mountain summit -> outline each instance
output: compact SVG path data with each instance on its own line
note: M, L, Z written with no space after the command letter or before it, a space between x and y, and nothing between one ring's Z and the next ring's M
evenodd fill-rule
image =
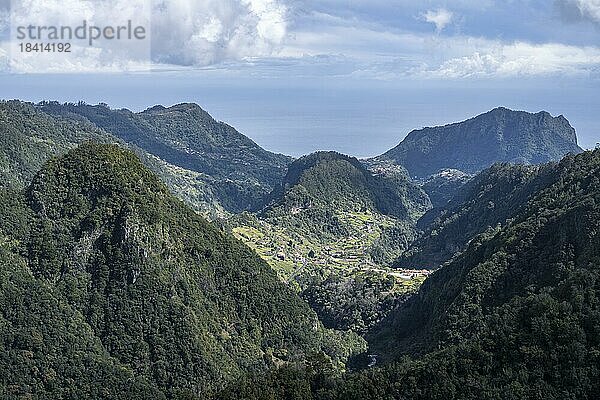
M25 192L14 194L0 189L0 342L0 398L40 397L45 398L153 398L161 399L208 398L210 393L247 372L265 370L275 365L304 359L318 353L336 362L346 356L344 336L324 330L309 307L278 280L274 272L255 253L228 234L208 222L169 193L166 187L132 152L115 145L86 143L62 156L49 160L35 176ZM96 387L106 388L106 394L99 393Z
M168 107L157 105L138 113L125 109L117 110L111 109L105 105L69 104L60 104L56 102L39 103L38 108L46 113L72 120L89 122L128 144L135 146L177 168L181 168L198 177L198 182L194 182L192 186L200 186L204 197L213 198L227 211L236 212L260 208L263 200L282 179L292 158L282 155L268 152L229 125L216 120L198 105L191 103L183 103Z
M420 215L427 210L429 204L424 193L414 184L409 179L404 170L397 173L379 174L374 174L365 167L358 159L334 152L318 152L302 157L291 164L281 186L274 191L275 196L280 198L275 205L302 208L307 204L319 204L323 207L329 207L348 210L359 211L367 209L399 218L408 218Z
M537 164L558 160L568 153L578 153L583 150L578 146L575 130L564 116L552 117L548 112L542 111L534 114L522 111L515 111L500 107L465 121L438 127L430 127L412 131L399 145L373 160L380 162L393 162L404 166L413 177L424 178L447 168L457 169L467 173L476 173L498 162L505 162L527 164Z

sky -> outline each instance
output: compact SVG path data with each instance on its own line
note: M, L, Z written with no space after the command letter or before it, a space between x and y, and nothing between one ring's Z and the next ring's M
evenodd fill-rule
M168 105L186 101L196 102L218 119L226 121L267 149L296 156L317 150L335 150L361 157L377 155L397 144L412 129L463 120L498 106L535 112L545 109L554 115L564 114L577 130L581 146L592 149L600 140L600 95L600 0L419 0L195 0L66 0L60 1L0 0L0 98L18 98L31 101L45 100L105 102L112 106L140 110L158 103ZM148 28L149 42L105 45L101 41L96 49L81 47L76 59L15 56L15 25L34 22L40 25L75 24L81 17L106 24L132 19Z

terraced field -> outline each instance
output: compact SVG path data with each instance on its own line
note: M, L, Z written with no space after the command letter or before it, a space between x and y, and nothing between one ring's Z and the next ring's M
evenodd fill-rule
M370 212L340 212L336 215L350 234L328 241L306 234L295 227L282 227L251 215L232 229L235 236L253 249L272 266L280 278L309 300L317 312L321 314L321 307L331 314L340 313L358 299L342 296L342 291L350 293L358 291L355 295L368 304L359 306L352 305L357 319L344 324L341 328L359 326L357 330L365 330L411 294L417 291L425 279L429 272L421 269L405 270L392 269L373 260L373 250L378 244L389 229L396 228L403 223L393 218ZM365 308L370 309L367 322L357 314L363 314ZM341 327L330 324L336 328Z

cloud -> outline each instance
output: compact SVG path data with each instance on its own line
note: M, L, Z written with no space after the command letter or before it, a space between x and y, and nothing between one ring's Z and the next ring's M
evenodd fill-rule
M103 27L127 26L128 21L132 21L132 26L141 26L149 30L151 9L147 0L104 0L100 1L84 0L46 0L42 2L29 0L12 0L10 11L10 23L13 31L8 40L2 43L3 47L10 50L10 71L15 72L35 73L58 72L108 72L150 70L150 39L147 35L144 40L130 39L97 41L95 46L89 46L89 27L94 25L99 32ZM40 27L56 27L58 32L63 32L59 27L68 26L74 31L79 28L86 33L87 38L82 40L66 36L60 43L68 43L70 52L48 51L22 51L19 45L27 43L50 43L47 29L40 38L36 32L33 37L17 40L17 27L30 25Z
M441 32L446 26L450 24L454 16L452 12L442 8L435 10L429 10L421 15L422 19L427 22L434 24L436 28L436 32Z
M587 17L600 24L600 0L577 0L576 2L579 8L582 15Z
M148 28L150 38L141 49L124 46L123 42L104 42L102 52L73 44L78 56L66 59L63 55L21 55L12 64L15 69L22 72L86 71L115 71L122 67L149 69L151 61L156 69L171 66L202 67L229 62L242 61L247 58L270 57L279 50L287 34L287 7L279 0L135 0L131 1L117 0L48 0L42 1L14 0L10 16L15 24L26 26L33 24L39 26L80 26L84 19L99 25L120 25L130 19L136 23L142 19ZM0 31L10 23L4 4L8 6L9 0L0 0ZM11 46L19 46L14 40Z
M600 25L600 0L556 0L555 4L557 5L561 14L565 20L573 22L576 21L588 21Z
M294 27L293 34L287 39L278 55L292 59L303 57L302 64L312 62L324 64L332 59L317 56L337 56L348 65L343 69L328 65L323 66L354 77L391 80L409 77L424 78L464 78L473 77L490 78L546 76L600 76L600 46L595 41L590 44L562 42L563 37L555 35L546 39L542 37L508 39L495 35L488 37L471 32L467 34L440 35L439 31L455 23L458 17L463 18L464 9L460 8L460 15L441 8L432 8L428 13L422 14L422 19L436 25L436 32L425 33L419 26L406 27L406 21L395 27L358 19L350 15L343 17L321 13L311 15L313 23ZM411 18L415 25L419 24L418 20ZM473 20L472 15L464 21ZM552 11L552 3L548 12Z
M442 78L446 79L526 77L541 76L597 76L600 72L600 47L568 45L554 42L546 43L534 43L527 41L506 42L499 39L491 39L462 35L442 36L435 34L425 34L383 31L366 27L340 25L295 33L293 42L288 43L280 55L293 59L302 59L303 66L311 62L323 64L323 68L334 70L339 74L360 78L389 80L407 78ZM345 63L345 68L327 65L333 59L317 56L337 53L339 61Z
M414 71L415 75L425 77L448 78L495 77L553 76L578 75L596 73L600 70L600 48L594 47L578 47L552 43L540 45L522 42L517 42L512 44L490 43L489 47L465 56L452 58L444 62L437 68L423 68L419 71Z
M0 71L8 71L9 65L9 61L7 51L0 47Z
M520 5L514 0L494 3L501 8L491 6L494 0L456 0L449 11L441 0L430 0L426 9L410 0L399 0L393 3L383 0L358 0L343 6L336 0L137 0L153 4L151 27L152 46L144 58L131 58L129 54L86 51L84 62L71 62L63 68L59 59L42 66L53 70L86 71L148 68L145 61L154 69L178 70L199 68L262 76L351 76L363 78L390 79L406 77L494 77L599 73L598 32L593 26L561 26L565 30L571 29L578 34L576 41L568 40L563 33L548 35L546 28L531 33L536 27L531 0ZM50 24L66 18L71 23L81 23L81 16L98 12L89 7L98 0L20 0L32 5L23 16L29 18L33 15ZM599 21L599 0L560 0L562 14L570 12L579 20ZM97 3L124 3L118 11L108 9L99 16L135 16L135 10L122 0L103 0ZM517 26L525 21L532 30L513 29L505 34L498 34L498 27L505 29L508 19ZM548 2L538 13L546 25L551 16L553 2ZM33 56L29 63L16 64L23 70L30 70L40 67ZM451 26L456 28L453 35L439 35ZM513 11L521 6L522 15ZM0 7L9 0L0 0Z
M269 57L279 48L287 34L287 7L279 0L206 0L200 1L178 0L162 0L154 7L152 26L153 39L152 48L153 59L160 63L193 66L205 66L227 61L241 60L248 57Z
M0 0L0 39L5 34L7 34L9 29L10 23L10 0Z

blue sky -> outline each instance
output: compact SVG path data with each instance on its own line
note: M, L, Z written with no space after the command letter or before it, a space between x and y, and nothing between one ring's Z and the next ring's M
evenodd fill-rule
M407 1L360 0L350 1L322 0L152 0L151 52L148 60L127 60L123 52L113 57L98 57L53 69L38 59L26 68L8 69L11 13L8 0L0 0L0 67L0 97L37 101L43 99L104 101L114 106L141 109L156 103L197 102L220 119L226 120L267 148L295 155L319 149L333 149L359 156L377 155L398 142L413 128L461 120L499 105L531 111L547 110L556 115L564 114L577 129L582 146L590 148L600 141L600 125L598 121L600 78L600 0L503 0ZM95 2L79 0L48 0L37 5L36 15L48 16L48 23L58 23L62 12ZM146 71L113 72L122 67L143 65ZM121 8L120 15L135 15L135 8ZM27 9L20 19L29 18Z

